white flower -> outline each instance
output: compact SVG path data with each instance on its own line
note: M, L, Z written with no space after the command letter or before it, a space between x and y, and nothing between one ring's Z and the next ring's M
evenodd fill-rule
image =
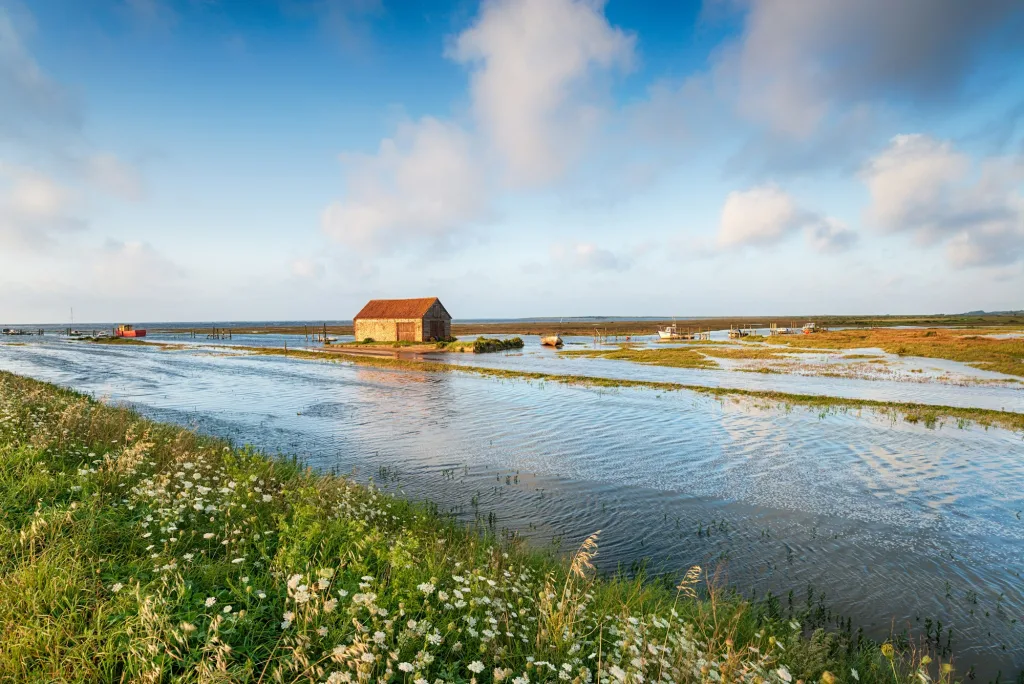
M378 644L383 644L386 639L386 634L381 631L376 631L373 636L373 641Z
M792 677L789 671L783 666L778 668L776 672L779 678L788 683L792 681Z
M261 599L265 599L266 598L266 594L264 591L260 590L256 592L257 596Z
M332 612L336 607L338 603L337 599L332 598L324 602L324 611L328 613Z
M246 558L242 557L241 557L231 560L232 564L239 564L244 562Z
M472 672L476 674L481 673L484 669L484 664L480 661L474 661L468 665L468 669Z
M225 607L224 605L223 612L226 613L231 613L233 609L234 608L230 605L226 605Z
M194 554L190 553L186 553L182 556L184 560L189 561L193 559L194 558Z
M400 671L408 673L413 671L414 667L411 663L405 662L401 662L398 664L398 668Z
M609 672L618 680L621 682L625 680L625 672L619 667L614 665L609 668Z
M210 532L203 534L203 538L209 540L207 539L212 539L215 535L212 533L208 533Z
M417 589L423 593L428 596L434 592L435 588L433 584L429 582L418 584Z
M262 499L263 502L271 502L273 497L269 494L263 494Z
M114 583L111 588L111 589L114 593L118 593L124 586L122 583L118 582L119 583Z
M361 659L365 662L373 662L375 658L373 654L368 652L366 652L362 654Z
M318 628L318 634L322 637L326 637L328 633L328 629L326 626L322 626Z
M414 684L429 684L427 679L422 678L418 678L414 680Z
M207 607L211 607L216 604L217 601L215 597L208 597L205 601L205 606Z
M851 668L851 676L852 676L854 680L859 681L859 675L858 671L854 668Z

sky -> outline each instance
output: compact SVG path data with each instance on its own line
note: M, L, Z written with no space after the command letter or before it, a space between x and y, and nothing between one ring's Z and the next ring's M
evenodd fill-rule
M370 298L439 296L456 319L604 315L664 316L945 313L1024 308L1024 4L1016 0L833 0L654 0L0 0L0 323L52 323L74 321L347 320Z

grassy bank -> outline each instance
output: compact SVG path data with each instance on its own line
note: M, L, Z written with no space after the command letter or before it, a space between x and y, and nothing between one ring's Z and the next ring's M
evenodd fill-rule
M997 427L1017 432L1024 432L1024 413L978 408L967 408L906 402L894 402L781 392L768 390L751 390L736 388L712 387L693 384L569 375L480 367L430 361L360 356L350 354L300 350L287 352L277 348L233 347L257 355L281 355L312 360L349 362L361 365L421 372L460 372L502 379L550 382L609 389L620 388L649 389L659 391L689 391L726 400L731 398L753 401L763 405L784 408L797 407L825 413L867 410L894 419L937 427L949 422L961 427L972 424L988 427Z
M598 682L602 684L709 681L788 682L807 681L920 682L926 669L945 683L954 677L946 666L899 640L878 646L847 631L810 630L809 615L785 612L776 600L754 605L708 586L699 568L692 568L677 586L595 575L591 564L601 538L595 533L565 562L461 528L432 510L334 476L322 475L170 425L151 423L134 414L43 383L0 372L0 681L86 681L471 682Z

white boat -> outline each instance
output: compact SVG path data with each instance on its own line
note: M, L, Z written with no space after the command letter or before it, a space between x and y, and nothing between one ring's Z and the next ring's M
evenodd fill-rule
M659 338L663 340L675 339L679 339L683 336L678 332L676 324L662 329L658 329Z
M556 335L541 337L540 341L541 345L546 346L559 347L563 346L563 342L559 335Z

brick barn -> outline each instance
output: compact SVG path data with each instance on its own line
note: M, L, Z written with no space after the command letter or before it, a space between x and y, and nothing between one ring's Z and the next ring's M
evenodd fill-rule
M376 341L413 341L418 342L447 339L451 337L451 317L438 298L379 300L370 300L354 318L354 335L357 342L370 338Z

